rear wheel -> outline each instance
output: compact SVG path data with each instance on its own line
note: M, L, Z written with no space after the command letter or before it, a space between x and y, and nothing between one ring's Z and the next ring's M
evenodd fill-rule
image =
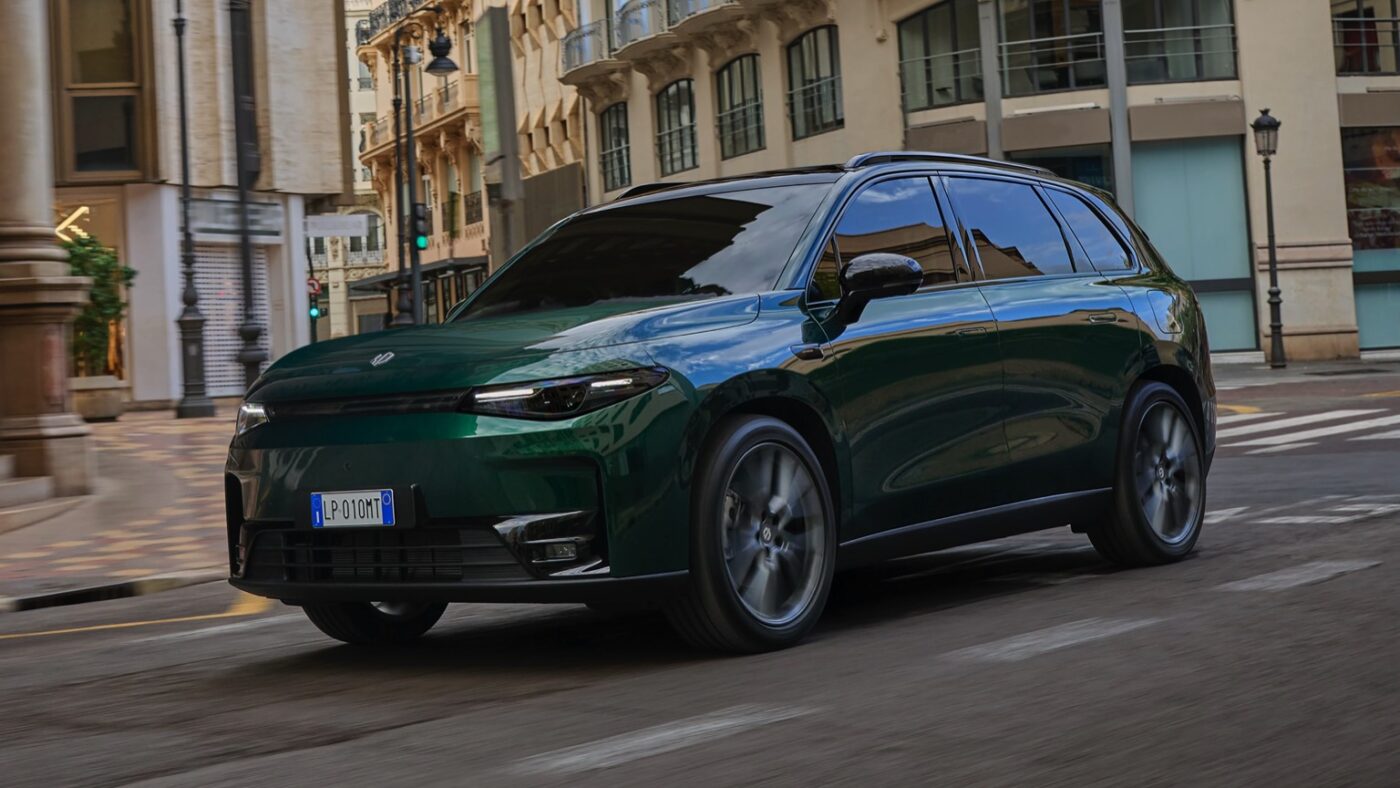
M769 417L743 416L721 422L697 465L692 509L691 558L691 588L686 596L666 609L669 620L686 640L702 648L753 653L793 645L817 622L826 601L834 568L835 520L830 493L819 462L805 440L790 425Z
M446 605L442 603L381 602L324 602L303 604L303 610L315 626L328 636L351 644L366 645L401 644L418 638L434 626L445 610Z
M1136 388L1128 399L1119 446L1113 512L1106 521L1088 530L1092 543L1106 560L1129 566L1155 565L1180 560L1192 551L1199 536L1205 511L1206 474L1199 428L1191 417L1189 408L1175 390L1163 383L1151 382Z

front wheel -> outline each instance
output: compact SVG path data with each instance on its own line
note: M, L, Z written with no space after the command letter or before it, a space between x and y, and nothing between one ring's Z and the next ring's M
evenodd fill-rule
M1199 537L1205 512L1206 473L1199 428L1191 417L1189 408L1173 388L1153 381L1134 389L1127 402L1118 452L1113 512L1107 520L1088 531L1093 545L1107 560L1127 566L1155 565L1177 561L1191 553Z
M691 527L691 588L686 596L665 610L674 628L694 646L724 651L755 652L787 647L799 641L815 625L827 600L835 564L836 530L831 495L819 461L802 436L787 423L759 415L727 418L718 427L696 465Z
M375 602L327 602L323 603L306 603L302 605L304 612L314 625L328 636L354 645L381 645L406 643L416 639L433 627L445 611L446 605L441 603Z

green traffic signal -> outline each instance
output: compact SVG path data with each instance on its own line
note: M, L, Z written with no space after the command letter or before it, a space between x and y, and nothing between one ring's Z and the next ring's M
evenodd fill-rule
M309 314L312 319L318 319L321 315L321 310L318 305L314 305L309 308Z
M427 235L419 235L415 237L415 245L420 251L428 249L429 241Z

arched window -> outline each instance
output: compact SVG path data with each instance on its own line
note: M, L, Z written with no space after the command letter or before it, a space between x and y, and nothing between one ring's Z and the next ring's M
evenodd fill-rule
M793 138L798 139L840 128L844 125L837 29L834 25L812 29L788 45L789 101Z
M900 22L898 26L902 86L906 111L915 111L962 102L983 100L977 1L973 0L944 0Z
M600 147L600 167L602 174L604 191L613 191L631 185L630 160L630 149L628 119L628 105L624 102L619 102L608 107L599 113Z
M721 157L727 159L762 149L765 145L758 55L740 56L716 72L717 122L720 143Z
M661 175L665 176L697 167L696 137L693 80L683 79L672 83L658 93L655 100L657 125L656 145Z

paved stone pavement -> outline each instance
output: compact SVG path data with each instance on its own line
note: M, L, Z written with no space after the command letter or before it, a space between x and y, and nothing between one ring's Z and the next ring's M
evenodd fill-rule
M98 493L81 505L54 518L0 536L0 597L170 572L223 567L226 563L222 484L222 470L232 429L232 416L178 421L168 412L126 414L118 422L92 425L101 481Z

